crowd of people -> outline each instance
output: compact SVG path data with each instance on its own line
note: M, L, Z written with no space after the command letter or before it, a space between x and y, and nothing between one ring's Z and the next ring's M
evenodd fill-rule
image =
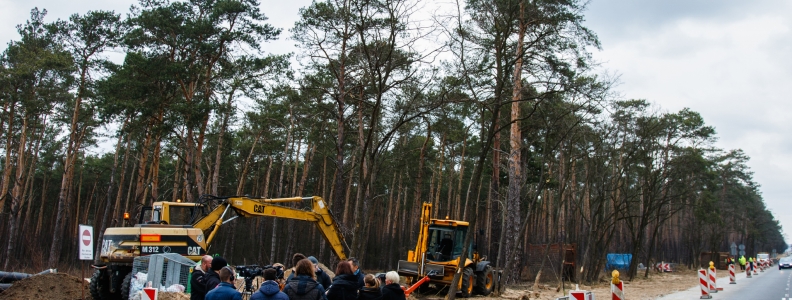
M396 272L392 271L386 273L379 277L369 274L364 274L360 268L358 259L354 258L338 262L333 279L323 270L315 257L297 253L292 256L291 271L287 278L283 279L283 272L277 272L275 267L283 267L279 264L274 264L272 268L263 269L263 281L260 285L259 289L250 295L250 300L406 300L405 294L399 283L400 277ZM236 273L224 258L208 256L202 258L199 266L195 268L191 278L191 300L242 300L242 295L235 285Z

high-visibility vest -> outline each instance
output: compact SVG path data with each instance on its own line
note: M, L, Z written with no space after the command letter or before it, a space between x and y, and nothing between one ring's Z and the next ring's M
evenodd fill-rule
M744 256L741 256L739 259L739 261L741 265L745 265L746 264L746 260Z

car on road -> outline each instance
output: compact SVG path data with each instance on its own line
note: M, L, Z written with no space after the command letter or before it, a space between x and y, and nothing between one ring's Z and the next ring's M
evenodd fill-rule
M784 257L780 259L778 263L779 270L785 268L792 268L792 257Z

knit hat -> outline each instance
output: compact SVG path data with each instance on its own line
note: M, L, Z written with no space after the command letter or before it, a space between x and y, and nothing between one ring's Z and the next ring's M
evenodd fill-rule
M318 261L314 256L310 256L306 258L309 260L313 263L313 264L318 265L319 262Z
M223 258L218 256L213 259L212 262L211 266L212 270L217 271L221 269L226 266L227 266L227 261Z

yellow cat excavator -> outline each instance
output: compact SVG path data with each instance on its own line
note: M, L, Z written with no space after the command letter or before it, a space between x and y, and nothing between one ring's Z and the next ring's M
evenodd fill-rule
M464 245L463 241L469 229L469 222L445 219L432 219L432 204L423 202L420 221L420 229L415 250L408 251L407 260L399 260L397 273L407 278L407 283L412 285L406 292L411 292L416 289L422 292L431 290L430 284L438 290L442 290L451 284L454 275L458 270L460 259L464 259L464 267L458 289L464 298L474 294L489 295L494 289L500 278L501 271L495 270L489 261L478 253L473 245ZM468 257L461 257L464 247L468 247Z
M156 202L150 207L144 207L139 215L138 223L132 227L112 227L105 230L100 253L101 264L93 266L95 270L90 283L90 293L95 300L117 299L124 300L128 298L132 266L135 257L161 253L176 253L198 262L206 254L221 226L239 217L264 217L283 218L313 222L322 234L340 260L346 259L344 239L333 216L321 197L300 197L269 199L242 197L219 197L206 195L195 203L174 202L168 201ZM284 206L281 204L300 202L306 204L303 209Z

